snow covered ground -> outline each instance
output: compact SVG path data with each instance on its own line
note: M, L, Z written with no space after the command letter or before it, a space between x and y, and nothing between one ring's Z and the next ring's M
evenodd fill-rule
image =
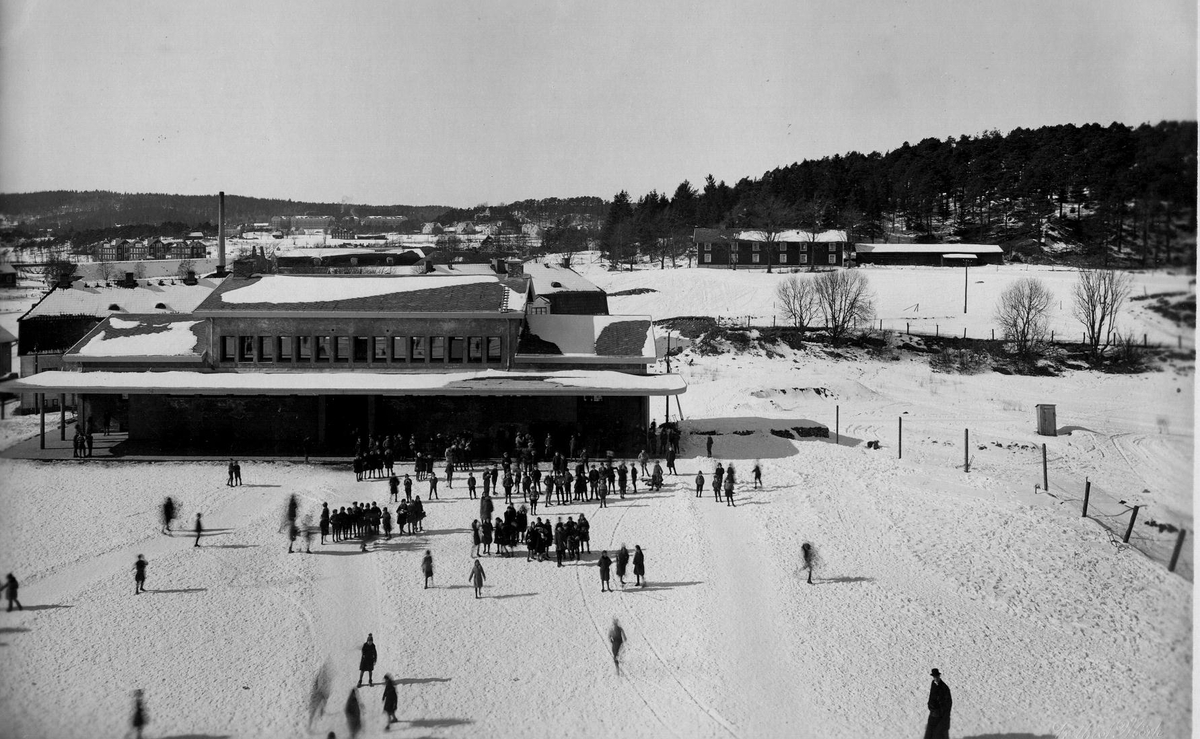
M1191 368L1127 376L1072 371L1060 378L936 375L920 360L831 359L819 351L782 350L780 356L683 354L674 365L690 383L680 400L686 433L676 476L658 493L641 492L600 511L593 502L540 510L555 518L586 512L592 523L592 553L577 565L487 557L484 599L471 597L469 522L479 514L460 480L427 505L426 533L381 543L364 555L349 541L290 556L280 524L287 495L297 493L303 514L356 501L387 502L386 484L355 481L348 467L243 461L245 487L227 488L223 465L200 462L40 462L0 459L6 506L0 525L0 566L21 578L25 612L6 614L0 627L0 725L12 737L120 736L128 726L131 690L145 689L153 736L347 736L340 709L357 677L358 648L370 631L379 647L379 668L399 681L400 737L897 737L921 734L930 668L938 667L954 692L953 737L1183 737L1191 734L1193 584L1133 549L1114 545L1107 531L1063 499L1033 492L1041 477L1040 443L1050 449L1052 493L1086 478L1149 508L1144 515L1192 528L1194 374ZM763 313L771 294L748 273L688 270L612 273L583 271L611 292L646 284L660 293L609 299L612 312L695 315ZM601 594L595 557L624 543L646 550L649 587ZM704 454L704 431L714 431L714 455L739 471L737 508L694 496L692 477L714 465ZM201 510L211 534L196 549L187 535L160 535L154 509L165 494L180 500L183 527ZM306 704L313 677L327 658L335 673L330 712L306 732ZM629 636L620 677L614 674L604 635L616 616ZM784 439L769 432L817 423L840 429L842 440ZM369 736L382 736L381 687L360 689ZM1056 402L1062 436L1036 436L1033 404ZM803 541L814 542L822 558L815 586L806 584L798 562ZM138 552L150 559L148 593L133 596L132 567ZM418 563L426 548L434 553L436 587L424 591ZM746 482L755 459L763 464L765 489L753 491ZM962 470L962 436L971 429L971 472ZM897 419L904 417L904 455L898 459Z

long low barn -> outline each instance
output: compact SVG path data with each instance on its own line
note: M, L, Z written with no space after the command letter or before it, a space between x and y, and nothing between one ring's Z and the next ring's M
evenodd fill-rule
M856 264L950 266L957 266L983 264L1003 264L1003 250L999 245L979 244L911 244L889 243L855 243L854 248Z

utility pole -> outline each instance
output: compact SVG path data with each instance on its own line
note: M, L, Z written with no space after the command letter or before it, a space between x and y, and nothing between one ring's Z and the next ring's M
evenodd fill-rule
M969 262L964 262L964 315L967 311L968 286L969 282L968 276L969 274Z
M667 336L666 365L667 374L670 374L670 342L671 334L670 329L667 329ZM664 395L665 407L665 422L669 422L669 405L670 395Z

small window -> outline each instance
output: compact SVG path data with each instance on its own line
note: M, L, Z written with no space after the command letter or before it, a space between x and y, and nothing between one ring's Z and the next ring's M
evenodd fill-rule
M386 264L389 265L393 265L394 263L394 257L390 256L386 258Z
M371 344L372 342L370 337L361 337L353 337L353 362L367 362L369 357Z
M294 351L293 342L293 337L289 336L279 336L277 339L278 352L277 353L277 362L292 362Z
M259 337L259 361L266 362L271 362L275 361L275 337L270 336Z
M309 336L301 336L298 341L299 351L299 361L311 361L313 348L313 337Z
M739 245L735 242L730 245L730 250L734 252L738 251Z
M707 253L703 255L703 259L704 263L711 263L712 259L712 255Z
M351 257L350 262L351 266L358 266L358 258L356 257Z
M470 363L483 363L483 337L469 337L467 340L467 350L468 354L467 359Z
M332 350L333 346L332 337L328 336L318 336L316 339L316 361L330 361L332 358Z
M788 260L787 261L788 254L780 252L779 257L779 264L787 264Z
M828 263L831 264L836 264L836 254L831 252L828 256Z
M426 362L426 337L420 336L411 337L411 360L414 362Z
M487 350L486 361L489 363L499 363L501 360L501 337L487 337Z
M757 252L760 250L760 244L755 242L752 246L752 251Z
M239 339L239 361L244 362L254 362L254 351L255 337L251 336L241 336Z
M448 363L463 363L465 360L465 351L466 339L463 337L451 337L449 340L449 348Z
M760 261L760 256L758 253L754 253L753 255L752 253L752 263L759 263Z
M351 337L345 336L336 336L334 339L334 362L345 363L350 362L351 352Z
M705 243L704 246L704 251L709 252L712 250L712 244L710 243Z
M393 349L392 362L407 362L409 354L408 338L403 336L397 336L392 339Z
M798 264L806 264L808 261L808 256L805 252L798 255Z
M445 361L445 352L446 344L445 337L440 336L430 337L430 344L429 361L432 363L441 363Z
M375 362L388 362L388 348L389 342L387 337L377 336L373 338L373 348L372 357Z
M237 336L223 336L221 339L221 361L235 361L237 354Z
M546 306L531 306L530 311L531 315L549 315L549 308Z

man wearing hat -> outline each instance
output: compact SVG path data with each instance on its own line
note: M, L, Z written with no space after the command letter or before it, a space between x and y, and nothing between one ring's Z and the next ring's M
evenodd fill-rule
M925 739L949 739L950 719L952 704L951 690L941 679L939 670L935 667L931 672L932 680L928 703L928 707L930 712L925 733Z

